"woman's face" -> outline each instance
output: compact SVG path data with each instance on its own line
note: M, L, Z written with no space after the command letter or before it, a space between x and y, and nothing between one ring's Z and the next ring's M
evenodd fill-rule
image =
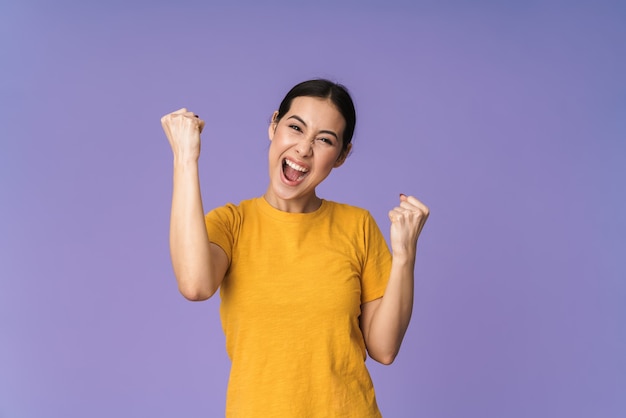
M328 176L332 169L341 165L348 153L349 149L342 153L342 136L346 121L330 100L314 97L302 96L293 99L290 110L276 123L276 112L269 128L269 138L271 142L269 153L269 171L270 183L266 196L267 201L278 209L296 212L307 212L315 209L318 202L315 192L316 187Z

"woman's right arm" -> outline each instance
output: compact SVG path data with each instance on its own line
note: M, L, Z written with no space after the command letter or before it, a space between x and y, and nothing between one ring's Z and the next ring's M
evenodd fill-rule
M212 296L219 287L228 268L228 258L222 249L217 245L210 243L205 224L200 189L198 169L198 160L200 152L200 135L205 123L191 112L184 108L164 116L161 121L165 133L171 145L174 157L173 196L170 223L170 251L174 271L180 292L186 298L194 301L205 300Z

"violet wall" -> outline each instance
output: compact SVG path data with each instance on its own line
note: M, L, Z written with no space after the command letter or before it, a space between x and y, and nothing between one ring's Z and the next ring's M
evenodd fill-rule
M368 361L385 417L468 418L524 417L617 418L626 416L626 34L626 7L623 2L593 1L464 2L460 1L329 1L150 2L2 1L0 7L0 418L199 417L222 417L229 365L218 315L218 297L205 303L188 303L178 294L167 253L172 157L158 118L185 105L207 120L200 165L205 209L263 194L266 186L267 122L286 91L295 83L311 77L328 77L346 84L354 94L359 118L352 157L321 186L322 197L369 208L388 237L387 213L401 192L416 195L431 207L432 214L420 240L414 317L397 362L387 368Z

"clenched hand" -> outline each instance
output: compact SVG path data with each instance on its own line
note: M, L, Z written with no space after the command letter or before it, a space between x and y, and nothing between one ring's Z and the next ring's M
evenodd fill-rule
M400 204L388 213L391 223L390 238L392 250L394 257L399 256L414 257L416 252L418 238L429 215L429 210L427 206L414 197L400 194Z
M200 153L200 135L205 125L204 121L192 112L188 111L185 107L161 117L161 124L171 146L175 159L182 161L197 161Z

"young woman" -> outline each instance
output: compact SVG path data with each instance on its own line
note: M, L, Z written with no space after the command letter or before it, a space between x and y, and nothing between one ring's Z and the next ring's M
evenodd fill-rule
M398 352L412 313L414 279L413 275L417 241L429 213L428 208L414 197L400 194L398 205L389 212L392 255L373 218L363 209L324 200L317 196L316 187L336 168L343 164L350 151L356 118L353 102L344 86L325 80L311 80L293 86L273 115L269 127L269 184L264 196L217 208L205 215L201 199L198 174L200 135L205 123L196 115L185 108L164 116L161 122L174 154L174 182L170 234L170 248L174 270L181 293L189 300L206 300L220 288L220 311L227 351L232 363L226 406L227 417L379 417L372 382L365 366L366 352L376 361L390 365Z

